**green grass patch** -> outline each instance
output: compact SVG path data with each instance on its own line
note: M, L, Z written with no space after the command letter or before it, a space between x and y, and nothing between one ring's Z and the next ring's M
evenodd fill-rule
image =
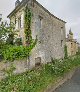
M28 71L22 74L17 75L13 75L9 77L8 77L0 82L0 92L43 92L47 87L53 83L55 83L57 79L62 78L60 77L64 76L64 74L69 72L70 71L74 68L79 66L80 64L80 56L78 55L71 58L65 59L63 61L61 60L55 60L53 61L52 59L52 63L46 64L47 65L42 65L41 67L37 69L35 68L34 70Z

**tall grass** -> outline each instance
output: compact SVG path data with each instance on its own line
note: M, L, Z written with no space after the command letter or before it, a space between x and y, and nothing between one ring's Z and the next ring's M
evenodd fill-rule
M44 89L46 89L46 87L52 83L56 83L55 82L58 78L63 76L64 74L68 72L74 68L79 66L80 64L80 56L78 55L67 59L61 60L52 60L52 63L46 64L47 65L42 65L40 68L36 69L36 68L33 70L28 71L22 74L16 75L15 75L8 77L0 82L0 92L43 92Z

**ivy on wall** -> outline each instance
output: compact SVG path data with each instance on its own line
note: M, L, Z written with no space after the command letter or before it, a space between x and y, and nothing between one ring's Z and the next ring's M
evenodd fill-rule
M26 38L26 42L27 46L25 47L26 46L21 46L17 45L19 46L11 45L5 46L7 47L3 49L2 53L4 60L8 61L12 61L20 59L27 58L29 59L29 56L31 51L35 46L37 42L37 36L35 40L32 39L31 28L31 24L32 14L31 10L27 7L26 6L25 11L24 22L25 20L24 27L25 36Z
M64 54L65 54L64 58L68 58L67 46L65 44L64 49Z
M31 10L26 6L25 9L25 14L24 18L25 24L24 25L25 31L24 29L26 40L26 44L29 46L32 42L31 30L31 26L32 14Z
M35 40L32 39L31 28L32 17L32 13L30 9L30 7L29 9L27 5L25 8L25 9L24 22L25 20L24 29L26 41L26 44L28 47L33 49L35 46L37 42L37 35ZM30 53L29 49L28 51L28 60L30 61L29 57Z

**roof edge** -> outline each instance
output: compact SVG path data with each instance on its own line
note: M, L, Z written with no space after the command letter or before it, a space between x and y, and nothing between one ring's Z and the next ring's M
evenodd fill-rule
M38 2L39 1L34 0L36 4L37 4L42 8L49 14L53 17L65 23L68 23L63 20L59 18L54 15L47 9Z
M15 12L21 8L22 6L26 4L26 2L30 1L28 0L22 0L19 5L15 7L11 13L7 16L7 18L11 18L9 17L12 16L14 13Z
M30 0L22 0L18 6L16 7L15 8L7 17L7 18L11 18L9 17L12 16L14 13L15 12L21 8L21 6L25 5L27 1L28 2ZM53 17L65 23L68 23L63 20L57 17L50 12L48 11L50 10L48 10L39 3L38 1L34 0L34 2L40 6L40 7L44 9L44 11L45 11ZM24 1L25 1L25 2L24 3Z

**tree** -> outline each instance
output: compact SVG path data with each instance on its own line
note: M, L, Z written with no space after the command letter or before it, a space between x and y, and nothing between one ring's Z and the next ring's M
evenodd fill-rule
M67 46L65 44L64 48L64 52L65 56L64 57L65 59L68 58Z
M13 31L14 29L14 24L12 23L11 22L9 26L8 27L7 23L3 23L3 21L0 26L0 45L5 44L9 44L13 45L14 38L15 32Z
M9 26L6 21L4 24L3 21L0 25L0 58L4 57L2 55L3 49L4 51L7 46L6 47L7 43L9 45L13 45L14 37L15 34L13 30L14 30L14 24L12 23L11 22Z

